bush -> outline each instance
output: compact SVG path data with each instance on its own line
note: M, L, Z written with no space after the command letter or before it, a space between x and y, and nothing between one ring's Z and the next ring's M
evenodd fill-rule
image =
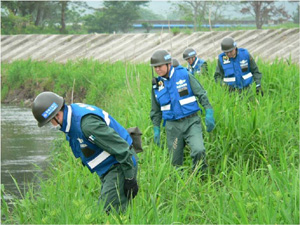
M180 28L172 28L171 30L174 36L180 33Z

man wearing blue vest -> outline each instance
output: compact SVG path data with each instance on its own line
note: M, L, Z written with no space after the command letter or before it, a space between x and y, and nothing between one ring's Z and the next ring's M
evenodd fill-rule
M105 202L104 204L106 212L109 213L112 208L119 212L124 211L128 204L129 200L135 197L138 191L138 186L136 178L137 174L137 159L134 151L132 148L132 140L129 134L113 117L103 110L95 106L80 103L67 105L62 97L52 92L42 92L35 99L32 106L32 111L35 118L38 122L38 126L41 127L50 122L56 127L58 126L62 132L64 132L75 157L81 159L83 165L89 169L92 173L96 173L100 178L102 183L100 200Z
M197 55L196 51L192 48L188 47L190 48L185 49L183 53L183 59L184 59L188 62L188 66L187 69L190 73L194 75L199 74L197 75L207 74L208 70L207 66L207 62L206 62L202 59L198 58Z
M221 50L224 52L219 55L218 60L218 64L214 76L216 82L221 84L227 85L230 92L237 90L241 93L243 89L244 90L249 88L251 84L255 81L256 85L256 93L258 94L260 93L263 97L263 92L261 88L261 81L262 75L259 70L253 58L250 54L247 49L241 48L237 48L236 42L231 37L227 37L222 40L221 45Z
M150 116L154 127L154 142L160 146L160 126L162 119L164 120L167 139L167 143L170 154L172 158L172 164L175 166L180 166L183 164L184 148L186 144L190 146L193 163L193 168L201 168L196 173L204 171L207 167L205 159L205 149L203 141L201 120L197 113L201 111L196 98L205 109L205 122L208 133L214 129L215 125L212 106L209 102L206 92L197 79L187 71L185 67L179 66L175 67L171 65L172 60L171 56L166 50L157 50L152 56L150 60L151 65L154 69L158 77L154 77L152 81L152 96Z

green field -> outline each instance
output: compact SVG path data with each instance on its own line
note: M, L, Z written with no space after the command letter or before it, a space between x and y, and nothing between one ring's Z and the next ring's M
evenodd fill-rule
M213 77L216 61L208 62L210 75L198 78L206 90L215 112L216 128L212 133L204 133L209 169L207 180L203 181L194 175L190 169L192 163L187 148L184 170L180 171L171 166L166 145L160 149L153 142L152 124L150 120L151 67L147 64L135 64L120 62L112 64L89 60L71 61L63 65L54 62L16 61L10 64L2 63L1 101L5 101L17 90L23 90L26 94L25 98L33 98L42 91L53 91L67 98L67 103L71 103L73 94L75 102L83 102L96 105L108 112L125 127L137 126L142 130L144 152L139 154L139 170L138 179L140 191L124 215L113 214L107 216L102 210L102 205L97 205L101 186L99 178L83 167L80 161L74 158L63 135L53 144L51 167L46 171L48 179L40 181L38 189L29 184L27 192L22 199L16 200L10 206L2 199L1 208L2 224L183 224L299 224L299 65L279 60L267 62L258 59L258 66L263 75L262 82L264 97L256 96L253 88L248 95L228 94L224 88L215 83ZM2 185L1 194L6 191ZM164 132L161 139L165 140Z

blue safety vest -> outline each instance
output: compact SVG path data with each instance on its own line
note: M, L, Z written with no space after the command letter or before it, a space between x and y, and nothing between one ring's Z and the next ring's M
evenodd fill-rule
M188 65L188 68L187 68L190 73L194 75L196 74L194 73L199 74L200 74L201 70L201 67L205 61L197 57L195 57L195 59L192 65Z
M175 67L177 68L171 67L169 74L169 79L161 77L157 77L157 86L154 90L156 98L161 107L162 115L163 120L177 120L192 114L200 110L198 105L197 100L191 88L189 77L187 70L181 66Z
M61 129L66 135L73 153L76 158L80 157L84 165L88 167L92 173L95 172L100 176L107 172L111 166L118 163L114 156L111 155L93 143L94 138L92 135L87 139L84 135L81 129L81 123L82 117L89 114L93 114L98 116L102 118L108 126L114 129L120 136L122 138L127 141L129 147L132 143L132 139L126 129L121 126L117 121L106 112L101 109L97 107L80 103L76 103L78 104L65 105L64 114L63 125ZM132 159L135 165L136 163L135 159L132 155Z
M253 76L251 72L250 71L250 58L249 54L247 50L242 48L239 48L237 52L237 56L235 58L231 58L227 57L225 53L221 53L219 56L219 60L221 64L224 71L224 77L223 79L224 83L235 88L241 89L250 85L253 81Z

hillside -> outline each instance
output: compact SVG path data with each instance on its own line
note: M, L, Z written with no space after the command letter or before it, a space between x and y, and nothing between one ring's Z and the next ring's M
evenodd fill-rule
M100 61L109 61L114 62L119 60L123 60L135 62L148 62L153 52L158 49L166 49L171 52L172 56L183 64L182 53L186 47L193 47L201 58L208 60L215 59L220 52L220 43L223 38L227 36L231 36L236 40L239 47L247 48L253 56L261 58L265 60L272 61L277 57L287 59L291 58L292 62L299 63L299 29L274 29L270 30L224 31L202 32L196 32L189 35L182 33L175 35L171 33L151 33L129 34L100 34L78 35L1 35L1 62L11 62L15 60L26 59L53 61L64 63L69 60L88 58L93 58Z

